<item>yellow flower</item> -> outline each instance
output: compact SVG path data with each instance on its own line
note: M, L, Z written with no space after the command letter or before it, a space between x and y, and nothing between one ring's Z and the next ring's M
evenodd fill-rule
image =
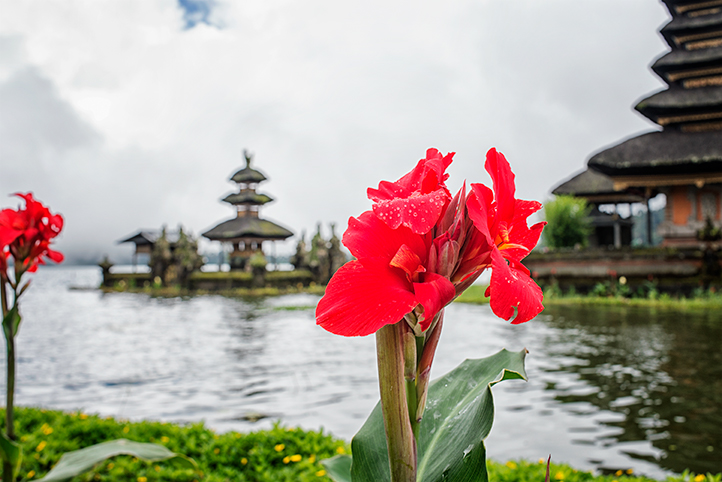
M29 479L34 477L35 473L35 472L36 471L32 470L27 473L27 478Z
M564 475L563 472L557 472L555 476L555 479L559 480L563 480L564 479Z
M540 458L539 461L540 464L544 464L545 462L543 458Z
M290 457L290 460L293 462L298 462L302 460L302 456L299 454L295 454Z
M246 459L245 457L241 459L241 463L242 465L246 465L248 462L247 457Z
M114 465L114 463L110 462L112 463L108 463L107 468L107 470L109 470L113 469Z
M694 481L697 482L701 482L705 480L705 478L706 478L704 474L699 474L695 476Z
M169 437L165 436L162 436L161 438L161 442L166 443L168 443L170 441Z
M241 438L242 436L242 434L237 432L235 434L235 438Z
M47 445L45 441L41 441L36 448L36 451L39 452L43 450L46 446Z
M161 468L160 466L156 465L154 468L156 472L160 472Z
M140 476L137 478L137 482L147 482L148 478L144 476Z
M46 423L42 425L41 430L45 435L50 435L52 432L53 434L53 428L51 427Z
M88 415L84 413L81 413L79 416L80 419L83 420L87 419L88 417Z
M291 457L287 456L283 458L283 462L284 464L288 464L290 462L290 458Z
M322 470L317 471L315 475L319 477L324 477L322 476L326 475L326 471L322 469Z
M346 452L343 446L341 446L337 448L336 451L338 454L345 454Z
M220 452L220 448L216 448L213 450L214 454L219 454Z
M313 454L309 456L309 461L310 463L314 463L316 459L316 455L314 454Z
M278 444L274 446L275 451L280 452L284 450L285 446L284 444Z
M634 472L632 468L626 470L626 474L629 475L633 474L633 472Z
M618 476L616 477L623 475L623 471L621 470L619 470L615 472L615 476Z
M517 468L517 464L511 461L509 461L505 464L508 468L512 469L516 469Z
M122 433L127 433L125 434L129 433L129 427L127 426L125 426L122 431L124 432Z

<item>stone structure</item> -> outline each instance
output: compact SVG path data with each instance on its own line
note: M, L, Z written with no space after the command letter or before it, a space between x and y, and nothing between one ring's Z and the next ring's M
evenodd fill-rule
M673 19L661 29L661 34L672 50L653 62L652 70L668 84L667 88L640 101L634 108L662 129L634 137L594 155L588 161L588 171L567 181L554 190L558 192L579 190L580 195L606 197L608 203L633 202L638 198L645 202L659 193L666 194L667 203L664 222L658 227L665 246L689 246L698 244L698 233L709 219L713 226L722 226L722 2L702 0L663 0ZM595 183L599 173L609 178L601 183ZM648 232L651 223L648 216Z
M291 231L273 222L260 218L259 213L260 207L272 201L272 197L256 192L258 184L268 179L263 173L251 167L253 157L248 152L244 151L246 166L234 174L230 180L238 184L238 192L226 196L223 200L236 208L236 217L232 219L219 224L202 234L208 239L230 244L232 248L229 262L232 270L250 270L249 260L257 254L262 254L262 245L264 241L284 240L293 235Z
M319 284L327 284L331 277L341 266L347 262L347 258L341 249L341 242L335 232L335 224L331 223L331 236L329 240L324 239L321 233L321 225L317 224L317 231L311 241L310 250L307 246L305 240L305 233L303 233L297 245L296 252L291 258L291 262L294 266L296 270L309 270L313 275L315 282Z

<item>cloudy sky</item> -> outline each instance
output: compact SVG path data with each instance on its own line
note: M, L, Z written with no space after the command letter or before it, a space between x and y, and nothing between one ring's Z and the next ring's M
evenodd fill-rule
M654 126L630 109L636 100L664 86L647 67L668 48L656 31L670 18L660 0L450 0L443 2L392 0L235 1L231 0L110 0L104 1L0 0L0 208L18 205L4 194L28 190L66 217L66 229L58 246L72 259L127 255L131 247L117 247L115 241L139 229L182 224L197 234L234 215L231 208L218 200L235 188L227 179L241 166L244 147L255 153L255 164L271 178L259 189L277 199L261 213L297 232L314 230L317 222L336 222L343 231L348 218L370 208L364 191L382 179L395 180L409 170L429 147L456 152L449 186L455 190L463 182L489 182L483 167L484 153L493 145L505 153L517 175L519 198L545 200L554 186L583 168L591 153ZM292 242L278 252L292 250Z

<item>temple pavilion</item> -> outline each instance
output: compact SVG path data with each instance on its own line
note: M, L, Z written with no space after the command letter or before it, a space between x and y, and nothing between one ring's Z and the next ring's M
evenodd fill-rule
M595 204L615 204L629 202L645 202L660 193L666 194L665 219L658 229L663 238L663 245L691 245L697 243L697 234L709 219L716 227L722 225L722 0L663 0L673 19L661 29L661 34L672 50L656 60L650 68L669 86L641 100L634 108L662 128L629 139L595 154L588 161L586 171L561 184L552 193L583 196Z
M262 245L264 241L284 240L294 235L291 231L271 221L260 218L259 213L260 207L272 201L272 197L256 192L257 185L268 179L262 172L252 167L252 155L244 151L246 166L233 175L229 180L238 184L238 192L227 195L222 201L230 204L236 209L236 216L232 219L223 222L202 234L206 238L231 245L230 262L231 269L247 269L248 261L255 253L262 253Z

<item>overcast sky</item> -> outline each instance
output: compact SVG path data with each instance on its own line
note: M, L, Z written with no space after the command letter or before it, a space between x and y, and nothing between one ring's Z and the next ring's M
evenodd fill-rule
M316 222L336 222L342 232L349 217L370 208L364 192L382 179L395 180L413 167L429 147L456 152L449 185L455 191L463 182L489 182L483 167L484 153L493 145L506 154L516 174L519 198L546 200L552 187L584 168L591 153L655 126L631 109L638 99L664 86L647 67L668 48L657 31L670 17L660 0L449 0L442 2L385 0L233 1L150 0L86 1L0 0L0 208L19 204L4 194L29 191L67 219L58 247L71 258L96 259L106 253L116 257L131 250L114 242L140 229L182 224L197 234L234 215L232 208L219 200L236 187L227 180L242 164L242 149L255 153L255 164L271 179L258 188L276 199L261 214L297 232L315 230ZM279 247L279 253L291 250L295 241Z

